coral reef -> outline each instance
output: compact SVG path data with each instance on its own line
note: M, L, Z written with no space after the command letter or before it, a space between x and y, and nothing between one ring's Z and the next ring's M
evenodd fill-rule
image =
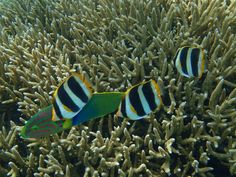
M0 28L1 32L0 45L0 106L8 104L18 105L18 111L22 114L21 118L1 110L0 115L4 120L0 133L0 174L4 176L34 176L38 177L61 176L105 176L180 176L224 176L236 175L236 125L235 121L236 113L236 1L208 0L177 1L165 0L80 0L34 0L23 1L17 0L10 0L6 3L0 1ZM159 112L152 114L146 119L135 121L118 118L112 115L80 125L62 133L38 141L24 140L19 137L18 131L26 120L41 108L50 104L52 94L58 84L68 75L70 71L77 71L85 75L94 84L96 91L123 91L142 80L151 78L159 81L163 86L165 94L164 105ZM193 45L205 48L208 71L201 80L184 78L178 74L174 67L173 58L177 49L186 45ZM10 124L10 128L5 127Z

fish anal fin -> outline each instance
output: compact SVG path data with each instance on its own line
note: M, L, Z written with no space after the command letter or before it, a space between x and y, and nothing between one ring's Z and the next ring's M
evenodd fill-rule
M72 119L64 119L63 128L63 129L67 129L72 127Z

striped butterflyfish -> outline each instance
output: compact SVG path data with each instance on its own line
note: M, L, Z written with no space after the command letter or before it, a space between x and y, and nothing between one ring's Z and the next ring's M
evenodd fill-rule
M148 80L150 81L140 83L134 86L127 90L120 104L117 112L116 115L120 117L125 117L129 118L133 120L137 120L145 117L146 116L150 113L154 111L162 104L161 95L161 90L158 84L153 80Z
M92 96L93 92L92 86L89 83L84 77L77 73L72 73L69 77L64 80L55 91L53 95L53 99L52 103L53 105L52 116L52 120L54 121L64 119L71 119L76 115L77 115L82 108L86 105Z
M192 47L184 46L186 47L179 48L176 54L174 59L175 61L175 66L180 74L186 77L196 77L201 78L203 73L205 69L205 63L204 52L202 48L196 47Z

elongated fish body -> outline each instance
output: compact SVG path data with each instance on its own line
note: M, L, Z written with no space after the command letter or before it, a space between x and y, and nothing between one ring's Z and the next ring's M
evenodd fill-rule
M151 81L143 82L128 89L119 106L119 108L116 114L117 116L121 117L125 117L129 118L133 120L137 120L143 118L149 114L150 113L154 111L160 106L162 102L161 97L161 91L159 85L153 80L149 80Z
M189 78L190 77L196 77L201 78L203 73L205 69L205 63L204 52L202 48L194 47L190 47L184 46L186 47L179 48L176 54L174 59L175 61L175 67L176 67L178 72L182 75Z
M52 105L49 106L41 110L33 116L30 119L21 130L20 135L24 138L28 138L26 139L32 138L37 139L43 137L49 136L51 134L57 133L63 130L62 125L62 121L58 121L56 122L52 121Z
M80 75L77 73L72 73L72 75L67 78L56 90L53 95L53 100L52 104L53 104L52 116L52 120L57 121L55 120L67 119L71 119L81 111L83 107L87 104L92 96L93 92L92 86Z

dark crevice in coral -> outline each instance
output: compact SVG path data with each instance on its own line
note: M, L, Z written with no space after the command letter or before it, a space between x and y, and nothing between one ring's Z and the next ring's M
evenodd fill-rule
M21 114L18 110L17 112L18 107L16 103L5 104L1 104L0 102L0 118L1 116L0 123L0 127L5 126L5 127L8 131L10 128L10 121L12 121L17 124L22 124L19 118L20 118Z
M65 164L69 166L71 176L99 176L135 176L140 177L151 176L182 176L206 176L228 176L236 174L235 165L235 121L233 116L223 117L235 110L235 102L227 106L221 113L217 108L224 108L224 103L233 91L235 75L233 71L235 64L235 27L235 6L234 1L207 0L183 1L143 1L133 0L129 1L85 0L76 1L56 0L39 0L35 1L7 0L0 8L1 13L0 24L1 35L0 42L0 52L1 56L0 65L0 83L1 101L17 100L19 108L14 104L5 108L0 106L0 126L4 125L7 129L3 135L10 147L1 142L0 160L0 171L5 174L14 169L15 175L17 170L12 166L8 166L9 162L19 165L20 171L20 176L32 175L41 176L60 176L56 161L49 159L49 155L55 158L61 164L64 175L66 170ZM163 104L159 112L151 115L149 120L144 119L135 121L119 118L114 118L113 114L78 126L59 134L39 141L32 147L26 147L31 143L21 139L13 133L12 138L6 138L10 128L10 119L18 125L22 125L19 120L20 114L14 111L18 109L28 118L48 103L52 92L62 79L66 77L71 69L75 69L79 72L86 72L93 83L98 82L98 86L107 91L111 88L120 91L126 91L127 87L148 79L163 80L165 91L162 98ZM173 58L177 49L186 45L196 45L203 48L207 53L206 60L209 64L208 72L204 73L201 79L185 78L178 73L175 68ZM34 163L28 174L27 166L20 166L19 161L11 158L4 160L1 153L12 153L12 148L18 146L17 150L27 163L31 153L35 156ZM223 84L223 88L219 90L215 100L213 94L220 77L231 83ZM52 172L43 172L39 167L39 155L43 155L43 167L47 170L51 168ZM113 146L108 153L106 147L99 147L106 141L110 146L113 142ZM61 157L57 147L61 147L66 159L64 163ZM102 158L107 164L100 167ZM45 148L48 153L42 152L39 147ZM95 148L102 148L101 152L95 152ZM136 169L144 164L140 172ZM132 161L124 165L128 158ZM216 154L226 157L231 156L223 159ZM201 167L204 172L197 172ZM213 149L211 153L207 144ZM127 148L131 148L127 156ZM231 70L226 71L231 64ZM136 171L133 175L131 168ZM88 159L84 159L87 152ZM212 172L208 167L214 168ZM233 50L232 54L226 53ZM169 97L174 96L174 101ZM105 69L99 66L103 64ZM103 76L101 80L96 79ZM108 73L112 69L113 73Z
M213 169L212 174L216 177L235 177L235 175L231 175L229 171L229 167L222 164L220 160L217 158L213 156L209 156L210 160L208 162L208 166L210 166L214 168L214 171Z

